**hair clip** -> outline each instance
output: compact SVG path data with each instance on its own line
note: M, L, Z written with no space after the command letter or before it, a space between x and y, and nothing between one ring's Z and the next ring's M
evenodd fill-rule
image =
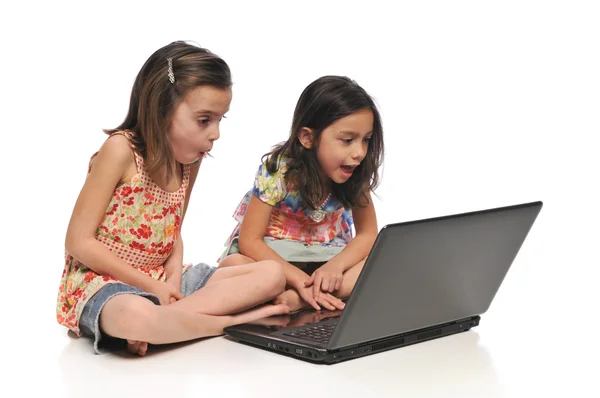
M168 76L171 83L174 83L175 81L172 64L172 58L167 58L168 64Z

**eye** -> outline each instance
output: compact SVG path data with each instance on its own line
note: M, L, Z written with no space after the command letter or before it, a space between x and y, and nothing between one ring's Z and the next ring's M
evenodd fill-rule
M341 140L346 144L351 144L353 140L352 138L345 138Z
M210 119L199 119L198 121L199 125L204 126L206 126L210 121Z
M373 137L365 137L364 142L368 143L371 139Z

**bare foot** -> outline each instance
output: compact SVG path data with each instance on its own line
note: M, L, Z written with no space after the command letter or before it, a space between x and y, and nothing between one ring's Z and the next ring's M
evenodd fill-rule
M264 326L269 327L286 327L290 321L290 315L286 313L285 314L272 316L266 318L262 318L255 321L251 322L252 324Z
M233 325L245 323L251 323L264 318L271 317L276 315L280 315L289 314L290 310L286 305L280 304L277 305L265 304L237 314L230 317L230 324Z
M307 302L303 300L295 289L290 289L285 291L274 299L273 300L273 304L283 304L289 306L290 312L294 312L305 308L309 308L311 306Z
M148 343L144 342L137 341L131 340L127 340L128 346L128 351L134 354L136 354L140 356L144 356L146 354L148 346Z

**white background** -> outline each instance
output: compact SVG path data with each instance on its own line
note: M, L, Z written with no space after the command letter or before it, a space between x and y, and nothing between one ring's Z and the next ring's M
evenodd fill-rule
M595 1L425 1L386 3L379 1L327 1L249 2L102 2L94 6L79 2L16 2L0 5L0 81L2 204L2 342L2 389L18 388L9 397L27 392L101 396L239 396L363 394L382 396L527 396L553 393L596 397L598 366L598 258L598 136L600 121L600 8ZM480 327L470 332L329 367L311 365L216 338L165 350L142 359L93 355L89 339L72 339L55 320L55 299L63 263L64 236L73 205L84 180L89 158L106 137L100 129L118 126L126 115L131 86L140 67L150 54L170 41L192 40L222 56L233 70L234 100L210 159L202 166L183 229L186 261L215 263L234 224L231 214L250 185L261 155L288 136L294 106L305 85L325 74L349 75L374 96L382 113L386 150L383 177L376 201L379 227L389 223L539 200L546 204Z

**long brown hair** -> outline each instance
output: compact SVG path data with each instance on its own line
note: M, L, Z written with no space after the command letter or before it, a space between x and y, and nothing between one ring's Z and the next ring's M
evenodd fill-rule
M299 141L298 134L303 127L311 129L316 143L322 131L339 119L364 109L370 109L373 114L373 130L366 156L348 180L342 184L332 184L332 196L341 202L346 209L368 204L366 194L376 188L379 182L379 169L382 164L384 155L383 132L380 114L371 96L353 80L344 76L323 76L313 82L304 89L296 105L289 139L275 147L270 153L265 154L267 169L272 174L279 168L280 157L284 155L289 157L285 179L287 183L292 183L305 203L313 209L319 206L325 195L319 172L321 168L317 158L317 147L313 145L310 149L306 149Z
M174 175L176 168L175 160L167 136L174 108L180 102L190 89L205 85L223 89L230 88L232 84L230 68L225 61L207 49L181 41L175 41L161 48L152 54L143 65L136 78L132 89L128 113L123 123L116 128L103 130L109 135L122 130L132 131L135 135L133 142L136 150L144 159L147 172L164 171L166 179ZM175 82L171 82L169 74L171 70ZM169 58L172 66L169 71Z

